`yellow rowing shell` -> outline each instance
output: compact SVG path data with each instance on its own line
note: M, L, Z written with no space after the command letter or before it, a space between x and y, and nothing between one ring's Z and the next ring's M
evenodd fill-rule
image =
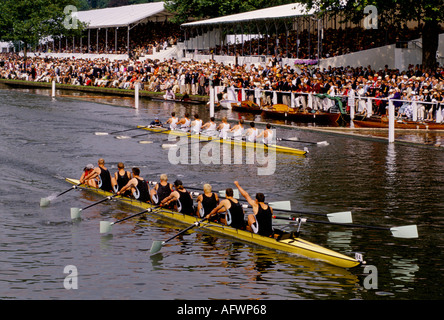
M249 142L241 140L227 139L222 139L218 137L206 136L208 135L193 134L177 130L171 130L163 128L154 128L142 126L138 126L138 128L156 133L170 134L177 136L186 136L192 139L196 139L204 141L212 141L226 144L230 144L234 146L239 146L251 148L257 148L275 152L292 154L299 155L306 155L307 151L294 148L276 145L272 144L268 144Z
M248 243L291 254L295 254L301 256L311 259L319 260L338 267L347 268L354 268L362 263L356 259L334 251L304 240L298 237L281 240L277 240L273 238L263 236L246 231L215 223L209 223L205 222L201 224L201 228L205 229L214 233L225 236ZM160 217L189 225L191 225L200 220L199 218L169 210L164 209L151 212ZM152 208L153 205L126 197L116 196L115 199L139 208L146 209ZM114 194L85 185L81 185L80 187L106 197ZM66 181L74 185L79 184L79 180L67 178Z

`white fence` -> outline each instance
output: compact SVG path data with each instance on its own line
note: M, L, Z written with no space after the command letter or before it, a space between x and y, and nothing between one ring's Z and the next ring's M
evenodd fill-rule
M278 104L278 95L282 95L281 99L282 103L292 108L297 108L308 109L316 111L329 111L345 113L348 107L351 119L354 119L356 112L369 117L375 113L376 102L384 103L386 109L388 109L390 103L399 102L400 106L397 110L398 116L402 116L413 121L423 120L433 118L436 123L443 123L444 101L439 101L429 102L411 99L412 100L393 99L389 97L379 97L347 96L338 95L332 96L312 93L292 92L261 90L257 88L253 89L241 89L233 87L227 87L226 100L231 101L242 101L249 100L254 102L259 105L269 104L270 105ZM215 87L216 94L225 91L225 87Z

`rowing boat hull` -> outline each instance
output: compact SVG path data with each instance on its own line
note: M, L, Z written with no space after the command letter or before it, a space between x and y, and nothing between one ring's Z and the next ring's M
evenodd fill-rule
M245 242L275 250L281 251L290 254L294 254L305 257L310 259L319 260L338 267L347 268L352 268L361 265L359 261L353 258L323 247L299 238L294 238L282 240L261 236L247 231L240 230L214 223L208 223L204 222L200 227L214 233L225 236ZM189 225L191 225L200 220L199 218L183 214L169 210L164 209L151 212L160 217ZM139 208L146 209L153 207L151 204L120 196L116 196L115 199ZM111 193L84 185L81 185L80 187L105 197L113 195ZM79 184L79 180L67 178L66 181L74 185Z
M423 130L444 130L444 124L437 123L428 121L414 121L400 120L402 121L395 120L394 125L395 129ZM353 120L354 126L362 128L389 128L389 122L386 117L376 118L366 118L362 120Z
M308 113L300 112L285 112L270 110L262 110L262 116L268 118L276 119L289 120L296 122L312 123L335 124L339 119L341 115L340 113L332 113L320 112L312 113L306 112Z
M239 146L251 148L262 149L275 152L292 154L297 155L306 155L307 151L294 148L270 144L266 145L261 143L256 143L238 140L226 139L221 139L217 137L205 136L207 135L192 134L185 132L173 130L164 129L160 128L153 128L141 126L138 126L138 128L150 131L156 133L170 134L177 136L186 136L192 139L195 139L203 141L212 141L221 143L226 144L230 144L233 146Z

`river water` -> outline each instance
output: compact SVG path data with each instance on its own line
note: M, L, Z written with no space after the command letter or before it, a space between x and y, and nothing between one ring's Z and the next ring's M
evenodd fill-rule
M164 121L173 109L180 115L199 112L206 121L209 113L202 107L142 100L139 110L132 108L134 101L130 98L83 95L83 99L73 99L74 93L59 91L57 98L52 99L47 90L1 88L0 93L2 182L0 196L0 299L12 300L23 299L128 299L167 300L180 299L201 300L224 299L294 300L404 300L443 299L442 276L444 269L443 249L444 205L444 148L429 148L293 129L277 128L277 135L281 137L298 137L302 140L329 142L328 146L309 146L310 153L304 157L282 154L276 154L274 173L270 175L258 175L259 163L205 165L201 164L172 164L168 157L170 151L161 148L167 137L154 134L128 139L116 139L116 135L100 136L93 133L122 130L149 123L157 115ZM127 169L137 165L148 180L157 180L160 173L167 173L171 182L179 178L189 187L200 187L208 181L215 191L234 186L232 181L237 180L251 193L264 192L268 201L291 200L293 210L325 213L351 210L355 223L387 227L416 224L419 231L419 239L396 239L386 230L356 229L307 223L302 228L302 238L344 253L361 252L371 270L362 267L346 270L310 260L240 243L196 230L170 242L157 255L150 255L149 250L153 240L166 240L184 227L150 217L134 219L115 226L111 235L100 235L99 220L112 220L136 213L139 209L111 201L85 210L80 220L70 220L70 208L86 206L102 198L84 191L75 190L53 200L48 207L39 207L39 199L69 189L64 177L79 178L83 167L88 163L96 164L98 158L104 158L109 169L114 172L119 161L125 162ZM77 270L77 289L65 289L68 270ZM220 111L217 116L238 117L230 111ZM431 139L416 133L406 139ZM142 133L136 130L124 133L131 136ZM435 133L432 138L440 141L442 133ZM303 148L308 145L291 143L287 145ZM369 288L369 275L374 276Z

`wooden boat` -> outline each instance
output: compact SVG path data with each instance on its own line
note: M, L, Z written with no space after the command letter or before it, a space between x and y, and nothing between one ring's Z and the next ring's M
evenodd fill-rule
M174 99L156 98L151 98L152 101L167 102L179 103L188 104L200 105L206 103L203 101L194 100L188 99L183 100L181 99Z
M290 233L282 233L279 239L261 236L250 232L211 222L205 222L201 224L200 228L212 233L224 236L247 243L260 246L279 251L321 261L338 267L347 268L352 268L362 264L359 260L323 247L302 239L299 237L295 237ZM176 222L182 223L189 226L199 221L200 218L165 209L160 210L154 210L150 214ZM148 209L154 207L151 204L125 197L119 196L113 198L136 207L144 209ZM114 195L103 190L84 185L80 185L80 188L87 190L106 197ZM79 185L80 180L67 178L66 181L74 185Z
M185 132L178 130L171 130L164 128L154 128L142 126L138 126L138 128L156 133L169 134L179 136L186 136L193 139L204 141L212 141L221 143L226 144L230 144L233 146L240 146L248 148L255 148L282 153L294 154L295 155L305 155L308 151L285 146L269 144L268 145L258 142L248 142L243 140L227 139L222 139L218 137L211 136L200 134L193 134Z
M402 119L400 120L395 119L394 126L397 129L423 130L444 130L444 123L438 123L430 121L414 121ZM360 120L354 118L353 122L356 127L365 128L389 128L389 121L387 116L381 116L383 117L375 116L371 116L373 117L364 118Z
M304 112L296 111L284 104L273 105L271 108L262 108L262 116L266 118L280 119L289 120L296 122L319 123L330 124L336 124L341 115L340 113L336 113L322 112L318 111L313 113L311 112Z
M232 103L231 108L233 111L242 112L246 112L256 114L260 114L262 111L261 107L259 106L255 103L251 101L243 101L239 104L233 104Z

